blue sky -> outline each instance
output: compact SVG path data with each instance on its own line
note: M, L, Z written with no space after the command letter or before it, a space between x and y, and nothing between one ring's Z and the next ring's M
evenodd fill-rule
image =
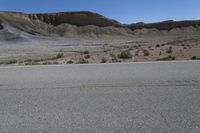
M91 11L99 13L105 16L110 18L115 19L122 23L148 22L154 22L168 20L179 20L196 19L200 19L200 0L0 0L0 11L16 11L28 13L48 12L71 11Z

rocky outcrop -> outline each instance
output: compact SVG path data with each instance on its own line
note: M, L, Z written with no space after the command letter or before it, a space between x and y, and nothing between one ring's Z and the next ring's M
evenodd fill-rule
M132 29L132 30L141 29L145 29L143 28L150 29L166 30L169 30L167 31L177 28L188 27L190 26L195 27L200 26L200 20L192 21L178 21L168 20L170 21L165 21L157 23L152 23L146 24L141 22L139 23L129 25L128 27Z
M122 26L119 22L109 19L106 18L98 14L87 12L69 12L65 13L45 14L28 14L12 12L0 12L0 19L2 19L7 23L12 26L20 30L33 35L39 35L52 36L73 37L88 37L93 38L91 37L113 36L126 36L131 32L132 32L129 28L123 27Z
M93 25L101 27L112 26L121 26L121 24L115 20L112 20L100 15L99 14L85 11L81 11L83 12L63 12L59 13L41 14L29 14L29 17L34 20L39 20L44 22L48 24L50 24L56 26L67 23L68 24L79 26L82 26Z
M189 33L196 34L200 34L200 20L192 21L175 21L171 20L157 23L150 23L148 24L141 22L135 24L127 25L123 25L115 20L109 19L96 13L83 11L81 12L67 12L55 13L33 14L28 14L16 12L0 12L0 25L0 29L5 28L1 23L2 20L3 24L7 24L11 27L13 27L21 31L34 35L54 36L69 37L87 37L91 38L96 37L120 36L131 37L135 35L151 35L180 34L191 34Z

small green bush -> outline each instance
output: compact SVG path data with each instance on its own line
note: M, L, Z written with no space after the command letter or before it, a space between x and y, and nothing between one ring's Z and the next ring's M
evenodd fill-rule
M146 50L143 50L144 56L149 56L149 54L150 54L148 50L144 49Z
M118 57L114 57L113 59L112 57L112 62L114 63L119 62L121 61L116 58Z
M200 60L200 57L193 56L191 59L194 60Z
M89 51L87 50L82 53L84 54L89 54Z
M107 61L107 59L103 57L101 60L101 63L106 63Z
M76 63L79 64L88 64L89 62L84 58L80 58L78 62Z
M122 51L118 56L119 58L124 59L128 59L132 58L132 55L129 50L124 50L126 51Z
M63 56L63 53L58 53L56 56L57 59L62 58L63 58L64 54Z
M195 56L194 56L190 59L195 60L198 58Z
M15 59L10 59L12 60L8 60L8 61L4 63L7 64L16 64L17 62L17 60Z
M23 62L32 62L34 60L30 59L27 59Z
M177 57L173 56L169 55L171 56L164 57L156 60L161 61L166 61L175 60L176 58Z
M41 64L45 65L49 65L53 63L49 62L44 62Z
M67 64L73 64L73 62L74 61L71 60L67 61Z

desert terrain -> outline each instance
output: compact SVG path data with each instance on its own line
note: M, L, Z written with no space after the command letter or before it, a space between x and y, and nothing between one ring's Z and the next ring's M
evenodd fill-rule
M87 12L68 12L44 14L30 14L11 12L0 12L0 65L36 65L59 64L73 64L96 63L134 62L181 60L196 60L200 59L200 21L196 20L192 21L166 21L157 23L147 24L141 22L134 24L126 25L92 12Z

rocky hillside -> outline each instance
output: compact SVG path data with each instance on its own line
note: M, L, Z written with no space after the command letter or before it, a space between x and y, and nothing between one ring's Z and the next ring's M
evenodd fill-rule
M144 24L146 23L139 23L128 25L124 25L120 23L115 20L110 19L96 13L84 11L80 12L69 12L38 14L28 14L16 12L0 12L0 29L5 28L7 34L11 26L17 30L22 31L29 34L35 35L54 36L58 36L70 38L78 37L79 38L102 38L100 37L107 38L120 36L127 37L131 37L135 35L147 35L158 34L156 35L165 34L191 34L189 33L196 34L200 34L200 21L178 21L180 22L172 21L167 21L156 23ZM16 34L14 33L9 33L10 34Z
M144 28L148 29L152 29L154 28L160 30L168 30L168 31L176 28L180 28L192 26L192 27L196 27L200 26L200 20L188 21L178 21L168 20L170 21L165 21L156 23L152 23L146 24L142 22L134 24L129 25L127 26L133 30L140 29L144 29Z
M121 26L121 24L115 20L112 20L100 15L99 14L85 11L81 11L83 12L63 12L59 13L41 14L29 14L29 18L35 20L39 20L48 24L50 24L56 26L67 23L68 24L79 26L82 26L93 25L101 27L112 26Z
M124 27L118 22L114 20L109 19L98 14L89 12L67 12L63 13L41 14L28 14L12 12L0 12L0 20L1 20L5 23L15 28L30 34L35 35L57 36L70 37L93 37L97 38L99 37L120 36L128 36L132 34L130 29L126 27Z

